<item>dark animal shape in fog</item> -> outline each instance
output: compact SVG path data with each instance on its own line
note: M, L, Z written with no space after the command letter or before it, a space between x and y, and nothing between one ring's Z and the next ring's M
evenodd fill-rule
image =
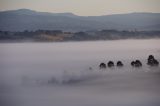
M142 62L141 64L140 60L135 60L137 61L133 61L131 62L131 66L136 67L142 67Z
M108 67L114 67L114 62L113 61L109 61L108 63Z
M105 63L101 63L99 66L100 69L105 69L106 68L106 64Z
M158 66L159 64L158 60L155 59L153 55L149 55L147 64L151 66Z
M120 61L117 62L117 67L122 67L123 65L124 64Z

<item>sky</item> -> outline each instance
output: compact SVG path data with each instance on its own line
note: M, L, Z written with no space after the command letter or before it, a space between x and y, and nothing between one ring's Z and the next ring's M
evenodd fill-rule
M84 16L95 16L113 14L129 13L134 12L147 12L160 13L160 0L0 0L0 11L10 10L21 9L23 8L30 9L38 11L45 12L60 13L69 12L73 13L77 15Z

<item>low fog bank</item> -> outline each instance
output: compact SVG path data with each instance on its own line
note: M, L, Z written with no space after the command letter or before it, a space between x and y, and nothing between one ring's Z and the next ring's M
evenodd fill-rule
M142 80L142 84L144 82L144 84L146 80L145 78L145 81L143 81L143 78L147 77L160 80L159 76L160 74L160 67L151 67L143 65L143 67L141 68L134 68L130 66L125 66L122 68L115 67L113 68L102 69L98 69L98 67L94 69L94 66L93 68L89 67L88 69L80 70L77 69L73 70L68 70L62 71L62 72L57 74L53 73L52 74L50 73L43 76L43 75L37 73L36 75L23 74L16 77L17 78L9 76L8 76L5 81L6 81L6 84L14 86L56 86L79 86L88 86L93 85L94 87L94 83L96 85L105 83L110 82L108 83L113 83L112 79L113 80L118 81L120 80L117 79L123 80L125 81L120 81L121 83L122 85L122 83L130 80L136 82L137 84L137 81L135 80ZM137 77L139 79L136 79ZM149 79L147 79L147 80L151 80ZM107 86L110 87L112 86ZM151 83L153 83L152 81Z
M90 70L88 69L76 72L66 71L62 72L59 76L55 74L46 76L20 76L17 79L7 80L12 82L12 85L6 86L5 92L3 92L3 99L6 100L5 104L9 102L6 106L13 106L15 103L15 106L19 105L20 106L45 106L43 105L52 106L79 106L83 105L92 106L107 106L105 105L113 106L117 106L121 105L126 106L159 106L160 104L159 99L160 101L160 90L159 92L160 86L159 84L160 80L160 67L148 67L144 66L143 68L133 68L126 66L119 69L118 68L102 70L96 69ZM14 80L17 83L13 85Z
M149 67L145 66L141 68L133 68L129 66L125 66L122 68L116 68L101 70L92 68L92 70L88 69L75 71L75 72L66 70L61 73L42 76L43 75L31 75L27 74L19 75L15 78L15 77L10 78L6 75L6 82L4 86L1 86L1 103L4 106L44 106L44 105L51 106L79 106L83 105L92 106L107 106L105 105L114 106L120 106L118 105L127 106L160 106L160 90L159 92L160 86L159 84L160 80L160 67Z
M151 67L146 64L148 55L152 54L160 63L160 47L157 45L160 45L160 40L151 39L153 40L129 40L109 41L87 42L79 42L57 43L8 43L0 44L0 102L2 106L62 106L80 106L84 105L91 106L120 106L160 106L160 84L159 86L160 78L160 67ZM124 63L124 67L120 68L115 67L111 69L107 67L106 69L100 70L98 65L102 62L106 63L111 60L115 62L120 60ZM143 64L142 68L135 68L131 67L130 62L137 59L139 59Z

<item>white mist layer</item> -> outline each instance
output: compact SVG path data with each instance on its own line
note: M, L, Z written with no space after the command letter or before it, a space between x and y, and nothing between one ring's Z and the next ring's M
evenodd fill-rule
M160 63L160 40L151 39L153 40L122 40L108 41L86 42L78 42L56 43L6 43L0 44L0 75L1 79L0 84L1 89L0 93L2 93L1 97L3 101L3 105L10 106L16 105L25 106L80 106L84 105L91 106L120 106L118 105L127 106L160 106L160 84L159 86L160 78L160 67L150 67L146 65L148 55L152 54ZM120 69L116 67L112 69L99 70L99 65L102 61L106 63L110 60L116 62L120 60L124 63L124 67ZM138 59L142 62L143 66L142 68L134 68L130 66L130 61ZM10 103L6 102L10 101Z

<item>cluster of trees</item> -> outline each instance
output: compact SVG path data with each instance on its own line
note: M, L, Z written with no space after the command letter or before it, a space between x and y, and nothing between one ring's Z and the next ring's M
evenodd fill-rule
M4 31L0 31L0 41L29 41L27 40L32 41L42 41L46 40L47 41L47 39L45 39L45 37L50 36L58 36L63 34L64 33L60 30L44 30L28 31L26 30L22 32L16 32Z
M109 30L94 31L76 32L64 32L61 30L37 30L35 31L28 31L18 32L4 31L0 31L0 40L1 42L6 41L41 41L78 41L95 40L108 40L125 39L138 39L155 38L160 38L160 31L127 31Z
M86 40L110 40L125 39L143 39L156 38L160 38L160 31L135 31L137 30L133 31L126 31L110 30L103 30L99 31L95 31L83 32L78 32L73 34L75 35L67 39L72 40L77 40L81 41Z

